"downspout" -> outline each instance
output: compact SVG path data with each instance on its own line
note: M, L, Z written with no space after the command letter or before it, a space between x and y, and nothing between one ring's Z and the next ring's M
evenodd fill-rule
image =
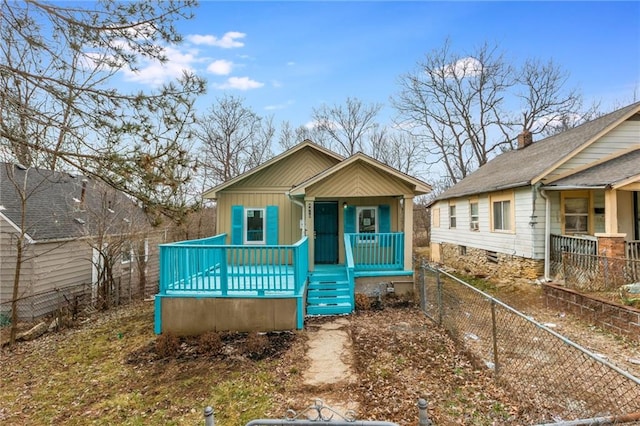
M290 201L295 204L299 206L301 209L302 224L301 231L301 239L305 236L306 228L306 223L305 208L303 203L299 201L294 199L290 194L290 192L286 192L286 194Z
M540 193L542 197L545 201L545 228L544 235L545 239L544 244L544 281L551 281L549 277L550 275L550 252L549 248L550 232L550 201L546 193L544 188L540 188Z

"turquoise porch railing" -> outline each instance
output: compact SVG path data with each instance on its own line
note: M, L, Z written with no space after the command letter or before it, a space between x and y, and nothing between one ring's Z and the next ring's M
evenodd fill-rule
M355 271L369 271L402 270L404 266L404 233L359 233L357 234L345 234L345 254L348 255L350 250Z
M208 293L222 296L248 294L264 295L266 293L290 293L297 294L302 291L308 272L308 241L306 237L292 245L225 245L226 234L221 234L214 237L160 245L160 295L175 291L186 295Z

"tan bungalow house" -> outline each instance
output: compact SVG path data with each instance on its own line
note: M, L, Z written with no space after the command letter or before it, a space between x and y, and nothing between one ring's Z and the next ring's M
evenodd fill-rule
M259 166L204 193L204 197L217 202L217 229L221 234L210 238L161 246L161 273L160 292L156 298L156 333L169 331L181 334L195 334L209 330L277 330L302 328L305 315L341 314L353 312L355 292L378 294L383 291L410 291L413 283L412 247L413 198L431 191L429 185L360 153L346 158L306 140Z

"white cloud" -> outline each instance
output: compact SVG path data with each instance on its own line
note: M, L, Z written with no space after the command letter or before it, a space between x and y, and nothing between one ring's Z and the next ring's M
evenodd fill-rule
M183 52L172 47L166 47L163 52L167 58L167 63L161 63L157 61L147 62L144 64L135 72L128 69L123 69L124 76L125 80L133 82L158 86L168 81L181 77L184 72L193 72L192 64L198 61L197 55L197 51L187 51Z
M243 39L247 34L239 32L232 31L224 34L221 38L211 35L201 35L195 34L186 36L186 39L192 43L198 45L202 45L215 46L223 48L236 48L243 47L244 43L236 39Z
M286 102L281 104L279 104L267 105L264 109L268 111L279 110L285 109L286 108L294 104L294 100L290 100Z
M459 78L477 76L482 72L482 66L481 62L474 58L470 57L466 57L458 60L454 63L448 65L444 67L445 76L451 77L455 76Z
M249 90L259 88L265 85L263 83L253 80L248 77L230 77L225 83L219 84L214 84L214 87L218 89L226 89Z
M214 74L219 75L226 75L230 74L232 70L234 65L231 61L223 60L215 60L207 66L207 71Z
M296 63L292 61L288 61L286 65L288 66L292 66L296 65Z

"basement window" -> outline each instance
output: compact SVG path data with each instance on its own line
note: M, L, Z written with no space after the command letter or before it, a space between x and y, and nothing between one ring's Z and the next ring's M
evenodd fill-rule
M467 247L463 245L460 245L458 246L459 250L459 255L462 256L466 256L467 252Z

